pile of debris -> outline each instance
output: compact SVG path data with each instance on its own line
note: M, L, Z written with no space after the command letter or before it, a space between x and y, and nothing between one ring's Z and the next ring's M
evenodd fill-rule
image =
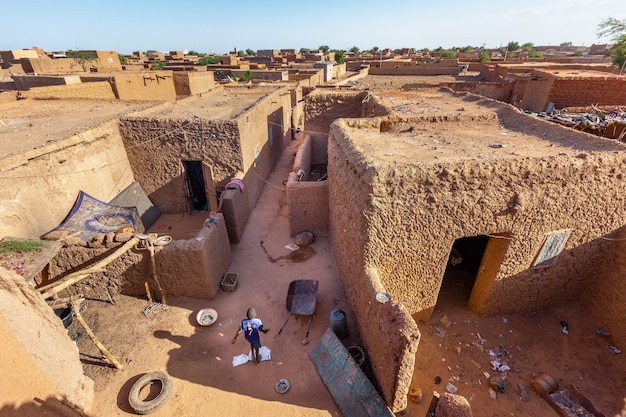
M528 114L578 130L604 137L624 141L626 140L626 112L620 108L616 108L610 111L604 111L596 106L592 106L592 111L579 113L569 112L563 110L537 113L531 112L527 112Z

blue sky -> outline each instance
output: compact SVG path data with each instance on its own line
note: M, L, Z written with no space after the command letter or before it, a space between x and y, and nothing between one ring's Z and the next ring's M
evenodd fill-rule
M91 0L74 1L29 0L8 2L1 7L0 50L40 47L47 51L82 49L114 50L125 55L135 51L157 50L163 52L186 50L209 53L227 53L236 47L240 50L316 48L326 44L332 49L348 50L354 46L366 51L376 46L380 48L447 48L471 45L489 48L504 46L510 41L539 45L557 45L564 42L588 46L594 43L606 43L611 40L596 38L599 22L609 17L624 19L626 14L620 2L600 0L545 1L540 0L498 1L417 0L303 1L248 0L228 1L191 1Z

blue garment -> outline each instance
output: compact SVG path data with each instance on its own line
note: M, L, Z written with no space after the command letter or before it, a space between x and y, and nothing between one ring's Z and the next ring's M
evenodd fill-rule
M244 331L245 338L253 347L258 348L262 346L260 341L259 330L263 330L263 325L260 319L256 318L250 319L244 318L241 323L240 330Z

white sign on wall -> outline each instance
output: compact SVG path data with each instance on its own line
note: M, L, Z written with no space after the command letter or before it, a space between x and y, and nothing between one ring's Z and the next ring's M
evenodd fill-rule
M533 263L533 268L547 267L555 264L558 256L561 252L570 234L570 230L562 230L550 233L546 238L540 250Z

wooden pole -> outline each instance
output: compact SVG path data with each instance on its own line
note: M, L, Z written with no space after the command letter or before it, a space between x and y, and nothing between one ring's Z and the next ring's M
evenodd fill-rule
M133 247L140 239L133 237L109 256L103 259L92 266L80 271L78 271L68 275L61 280L39 288L37 289L45 299L50 298L71 285L97 272L104 272L108 264L119 257Z
M147 281L145 281L145 285L146 293L149 303L152 304L153 302L152 296L150 290L149 285Z
M146 241L148 248L150 252L151 262L151 274L155 282L160 295L162 304L167 304L166 297L165 293L161 285L157 274L156 267L154 248L153 243Z
M90 338L99 349L109 361L110 363L118 369L124 369L118 360L105 348L92 331L84 320L79 310L79 303L76 301L72 301L71 304L72 310L76 317L76 318Z

